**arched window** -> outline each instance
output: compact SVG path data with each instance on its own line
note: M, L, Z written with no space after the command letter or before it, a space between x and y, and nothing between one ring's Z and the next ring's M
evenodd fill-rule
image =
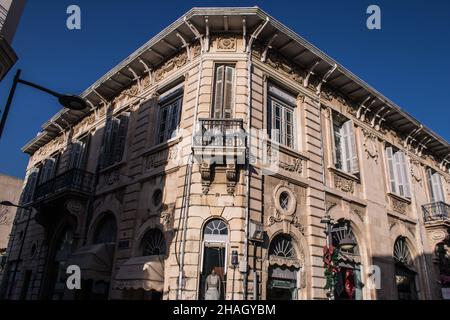
M407 240L403 237L399 237L395 242L393 256L396 262L405 265L410 265L411 263L411 257L406 241Z
M334 298L337 300L358 300L362 299L362 289L363 285L361 281L361 259L359 253L359 249L357 241L349 220L340 219L333 225L332 232L332 244L338 251L338 257L339 269L336 274L334 289Z
M416 273L412 267L412 260L409 248L405 237L400 236L396 240L394 244L393 256L395 263L395 280L397 288L398 298L400 300L413 300L417 299L416 280Z
M203 230L202 263L200 282L200 299L209 299L218 300L224 298L226 279L227 254L228 226L222 219L212 219L206 223ZM219 282L217 287L208 285L207 280L210 275L219 277Z
M267 284L267 299L272 300L293 300L297 298L297 291L299 279L298 280L300 266L300 262L297 258L297 253L294 247L293 238L287 234L279 234L272 239L269 248L269 276Z
M292 244L292 238L288 235L283 234L276 236L271 242L269 250L269 255L274 256L276 256L286 258L296 258L296 255L295 250Z
M162 232L158 229L154 228L147 231L144 236L141 243L142 253L143 256L156 255L165 255L167 250L166 245L166 241L164 236Z
M97 227L94 234L94 244L107 243L113 243L116 241L117 231L117 225L115 217L111 214L108 214L102 218L97 226Z

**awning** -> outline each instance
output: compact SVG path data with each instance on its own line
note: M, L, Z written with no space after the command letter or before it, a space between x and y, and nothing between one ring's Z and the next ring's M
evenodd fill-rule
M164 257L155 255L153 256L144 256L131 258L122 264L115 278L113 288L120 289L143 289L148 291L152 290L159 291L163 291L164 279Z
M81 278L86 280L88 279L110 281L112 267L112 263L114 251L114 243L104 243L102 244L97 244L83 247L77 250L71 255L67 261L67 265L78 265L81 270Z

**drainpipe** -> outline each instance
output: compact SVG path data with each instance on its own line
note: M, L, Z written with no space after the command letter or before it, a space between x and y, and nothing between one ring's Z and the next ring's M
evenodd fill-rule
M185 185L183 197L183 205L181 209L180 218L183 223L183 229L181 243L180 262L179 267L178 286L176 294L176 299L178 300L182 299L183 284L184 278L184 266L185 246L187 230L187 222L189 210L190 196L191 181L192 175L192 170L194 159L194 151L193 147L194 141L194 134L195 126L197 125L199 100L200 85L203 69L203 54L204 50L202 50L200 59L198 77L196 98L194 116L193 131L191 137L191 151L189 155L188 162L187 178L185 180Z
M250 38L247 48L248 59L247 60L247 133L247 144L246 167L245 184L246 182L246 202L245 215L244 258L245 273L243 279L243 299L247 300L248 282L248 271L247 273L248 265L248 236L250 209L250 160L251 136L251 110L252 92L251 88L252 76L252 45L254 40L257 39L260 33L269 22L269 18L267 16L265 22L257 28ZM256 270L253 270L253 276L257 277ZM256 291L254 287L254 296Z
M322 83L326 82L327 78L337 69L337 65L336 64L325 74L320 82L317 87L316 93L318 98L317 103L319 111L319 120L320 126L322 126L321 99L322 87ZM321 155L322 177L322 183L324 189L325 187L325 179L324 156L324 143L323 130L320 131L321 143ZM330 246L331 235L331 231L332 227L330 224L327 228L327 238L326 240L327 246ZM325 203L326 194L325 190L323 190L323 197ZM330 298L334 300L334 292L331 292ZM328 214L325 204L325 214ZM331 290L334 291L334 288Z

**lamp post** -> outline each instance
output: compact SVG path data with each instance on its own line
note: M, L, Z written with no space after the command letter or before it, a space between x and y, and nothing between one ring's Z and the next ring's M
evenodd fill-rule
M236 267L237 267L239 263L238 260L238 254L237 250L233 250L231 254L231 262L233 269L233 273L232 290L232 295L231 300L234 300L234 295L235 277Z
M69 109L78 110L84 110L87 106L86 101L82 98L78 96L71 94L62 94L28 81L20 79L21 69L18 69L15 75L12 86L10 90L7 102L3 112L2 117L0 121L0 139L2 134L6 121L12 102L15 91L18 83L21 83L47 93L57 98L59 103L64 107Z
M14 271L12 277L11 281L11 285L8 290L7 295L7 297L9 297L13 288L18 268L18 263L20 262L23 248L30 220L31 220L31 214L34 208L30 207L22 206L11 203L13 202L7 201L2 201L1 200L0 205L19 208L23 209L29 212L27 218L25 227L23 233L23 238L18 240L22 240L21 241L19 249L18 256ZM8 253L7 262L7 267L9 264L10 253ZM5 278L4 281L7 282L9 278ZM14 234L14 240L16 236ZM13 241L12 245L14 245L14 241ZM15 230L16 234L17 230Z
M330 300L335 300L335 294L334 296L335 286L335 273L338 266L334 264L333 257L338 254L340 250L346 251L350 251L357 245L355 241L348 232L345 233L345 237L340 240L336 248L334 248L332 238L332 232L342 230L342 228L333 228L334 221L328 213L321 219L321 223L325 224L326 244L324 252L324 261L326 265L328 272L331 272L331 281L328 296ZM348 227L346 224L343 230L348 231Z

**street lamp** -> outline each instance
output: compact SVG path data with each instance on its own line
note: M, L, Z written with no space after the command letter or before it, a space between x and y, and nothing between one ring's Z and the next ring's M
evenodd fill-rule
M21 69L18 69L14 78L13 82L8 98L2 117L0 123L0 139L2 134L6 121L12 101L16 88L17 84L21 83L47 93L57 98L59 103L64 107L69 109L78 110L84 110L87 106L86 101L82 98L76 95L68 94L62 94L28 81L20 79Z
M23 206L17 205L9 201L1 201L0 204L1 205L10 207L14 207L18 208L23 209L29 212L26 223L23 233L23 238L18 240L22 240L20 244L17 261L12 277L11 281L11 285L8 290L7 297L9 297L13 288L18 268L18 263L20 262L23 248L30 220L31 220L31 213L33 209L32 207ZM7 259L7 265L9 270L9 255L10 257L9 253ZM4 281L7 286L8 277L4 277ZM14 244L15 237L17 230L15 230L14 237L14 239L11 245L15 245Z
M234 300L234 293L235 279L235 275L236 267L237 267L239 263L238 258L238 254L237 250L233 250L231 254L231 262L233 269L233 273L232 290L232 295L231 300Z
M347 235L347 236L340 240L339 245L338 247L343 250L346 251L351 251L357 244L354 239Z

